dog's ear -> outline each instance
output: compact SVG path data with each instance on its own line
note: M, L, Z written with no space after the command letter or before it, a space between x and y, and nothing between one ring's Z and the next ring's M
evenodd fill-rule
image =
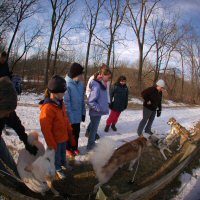
M33 166L32 165L28 165L23 169L28 172L32 172L33 168Z

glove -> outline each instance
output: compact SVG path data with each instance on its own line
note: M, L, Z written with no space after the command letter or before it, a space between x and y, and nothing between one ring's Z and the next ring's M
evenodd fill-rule
M38 150L39 149L35 146L28 143L26 143L25 146L26 150L31 154L35 156L37 154Z
M161 110L157 110L157 117L160 117L161 114Z
M85 115L82 115L82 122L85 122Z

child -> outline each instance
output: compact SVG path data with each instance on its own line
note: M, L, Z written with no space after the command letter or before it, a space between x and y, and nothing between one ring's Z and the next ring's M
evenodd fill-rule
M62 170L62 167L67 167L66 154L66 143L69 139L69 137L72 131L71 125L67 116L65 106L63 102L63 98L66 90L66 83L65 79L57 75L54 75L48 83L48 88L45 93L45 98L44 100L40 102L41 106L40 121L42 133L44 134L45 140L49 148L53 148L55 151L55 167L59 178L65 178L65 176ZM73 140L72 138L72 142L74 142Z
M85 91L86 95L86 96L88 100L91 91L90 86L91 81L95 79L93 78L96 77L100 76L101 70L104 69L108 68L107 65L103 64L102 65L98 71L89 78L86 88L86 93ZM106 85L107 94L108 100L109 105L110 103L110 81L108 81ZM88 137L89 137L89 130L90 124L89 124L86 131L85 136ZM98 134L97 132L95 140L98 140L100 137Z
M76 146L71 146L69 142L67 145L67 155L72 156L79 155L78 145L78 141L80 132L80 123L85 121L85 114L86 114L84 98L84 85L82 81L83 79L82 74L84 73L84 69L81 65L77 63L73 63L70 68L69 72L65 79L66 79L67 85L67 90L64 97L64 101L67 108L67 114L72 125L73 130L73 134L75 138L76 142Z
M89 135L87 147L88 150L92 150L94 148L95 144L95 139L100 121L101 120L101 116L104 115L108 114L109 112L108 102L107 91L106 86L107 88L107 82L110 80L111 76L111 71L107 68L103 68L105 69L101 69L101 71L99 75L98 74L93 78L95 79L91 81L90 86L91 91L88 99L89 111L90 118Z
M111 98L110 96L111 101L110 108L111 108L111 112L108 119L107 118L107 123L105 128L104 131L106 132L110 131L109 130L110 125L113 131L117 131L117 129L115 126L122 111L123 111L127 108L128 102L128 88L126 85L126 77L124 76L120 76L117 81L114 85L111 90Z

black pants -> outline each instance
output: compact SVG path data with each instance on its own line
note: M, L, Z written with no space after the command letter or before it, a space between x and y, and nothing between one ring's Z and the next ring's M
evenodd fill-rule
M72 124L73 131L73 135L74 135L76 141L76 145L74 146L71 145L69 141L67 144L67 148L65 149L70 150L77 150L78 148L78 142L80 131L80 123L76 123L78 124Z

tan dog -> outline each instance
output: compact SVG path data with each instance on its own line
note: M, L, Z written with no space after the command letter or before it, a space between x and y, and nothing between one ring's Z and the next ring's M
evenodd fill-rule
M91 156L91 162L96 173L96 175L99 181L99 183L95 186L94 191L96 192L99 187L104 184L108 182L113 175L118 169L120 167L130 162L129 169L130 170L134 169L133 168L134 163L139 159L144 148L147 144L147 139L142 136L132 141L128 142L121 146L117 149L115 149L116 145L113 141L107 138L105 138L101 139L97 147L94 151L94 152Z
M38 149L36 156L30 154L26 149L22 149L19 153L19 156L17 164L17 168L20 176L23 181L27 187L31 189L32 191L42 193L40 194L44 195L44 193L50 189L55 195L59 195L59 193L53 188L52 183L52 182L55 178L56 171L55 168L55 154L54 150L48 149L46 151L43 145L39 140L37 132L33 132L29 134L28 138L28 142L33 145L35 145Z
M171 117L167 123L171 126L171 131L167 139L168 139L168 141L180 138L179 146L177 150L180 150L185 142L188 140L191 141L190 135L191 136L190 132L184 127L179 124L176 120L176 119L172 117L172 119Z

